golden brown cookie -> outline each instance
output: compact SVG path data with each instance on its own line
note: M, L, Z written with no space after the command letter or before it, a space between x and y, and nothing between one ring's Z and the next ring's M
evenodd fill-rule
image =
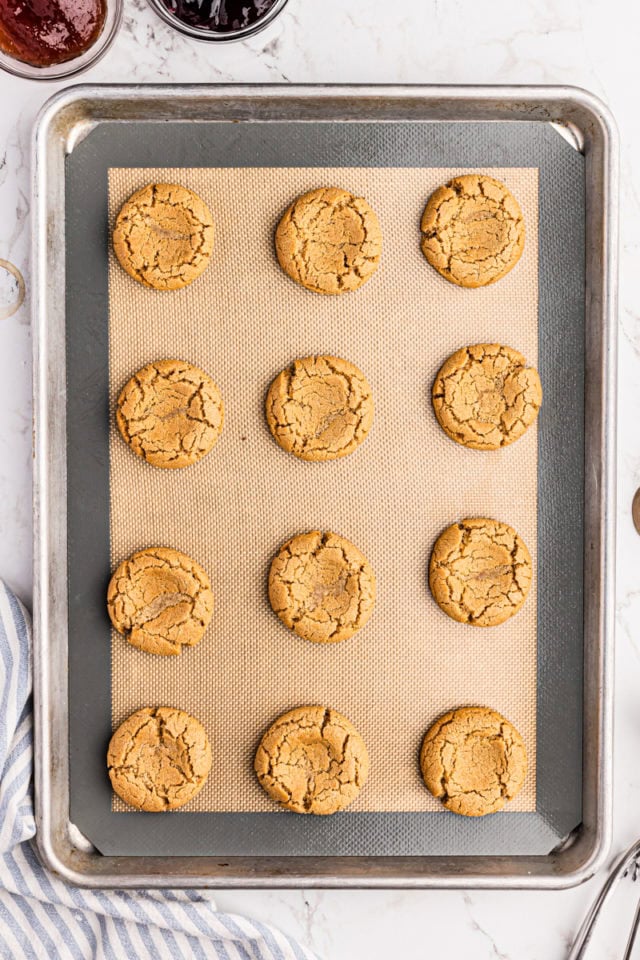
M495 450L510 444L519 438L536 419L542 402L542 389L537 369L527 366L524 356L511 348L497 344L478 344L461 349L448 358L436 376L432 391L432 402L437 419L447 435L459 444L476 450Z
M283 270L295 281L310 290L325 294L339 294L356 289L366 282L378 268L382 246L382 234L376 214L365 200L339 188L328 187L311 191L298 198L283 215L276 230L275 244L278 260Z
M169 707L141 709L128 717L115 731L109 743L107 758L108 771L113 789L125 802L139 809L150 812L159 812L178 808L189 802L202 789L211 769L211 747L206 733L200 722L182 710Z
M158 290L177 290L193 282L206 268L213 248L214 230L212 215L204 201L192 191L182 186L171 184L150 184L134 193L122 207L117 217L113 234L113 247L120 264L129 275L142 284Z
M272 562L269 577L269 600L274 611L286 625L302 638L319 643L335 643L349 638L366 624L373 610L376 591L376 582L372 568L362 553L349 541L335 534L313 531L295 537L284 544Z
M124 387L117 401L116 420L122 437L136 454L154 466L171 469L186 467L198 461L210 451L217 441L222 431L224 416L223 402L219 389L211 378L199 368L181 360L162 360L147 365L137 372Z
M524 249L525 227L520 206L505 185L491 177L479 174L470 174L456 177L436 190L428 201L421 220L422 250L429 263L447 280L463 287L476 288L495 282L505 276L517 263Z
M320 706L307 706L292 710L280 716L264 735L256 753L254 766L259 782L269 796L287 809L297 813L323 815L332 814L347 807L357 796L364 785L369 771L369 760L367 748L359 733L345 717L333 710Z
M268 392L266 403L266 417L271 433L282 448L306 461L322 461L333 460L348 455L365 439L372 425L374 412L371 389L362 372L350 362L331 356L312 356L295 361L275 378Z
M513 528L501 522L485 518L463 519L447 528L437 539L430 559L429 582L432 594L440 608L454 620L477 626L494 626L502 623L519 611L526 599L532 581L532 560L526 545Z
M200 642L211 619L214 601L209 578L201 566L188 556L174 549L156 547L137 552L117 567L108 586L107 607L114 628L134 646L149 653L164 655L179 655L183 646L193 646Z
M498 713L486 707L463 707L446 713L437 720L425 735L420 752L420 764L423 778L429 791L454 813L475 817L497 812L518 794L525 780L527 769L527 755L521 736L511 723Z

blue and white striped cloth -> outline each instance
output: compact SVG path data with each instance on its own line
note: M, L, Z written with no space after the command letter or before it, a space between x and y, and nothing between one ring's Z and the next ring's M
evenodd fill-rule
M88 891L69 886L43 870L29 842L35 833L32 796L32 729L30 631L29 617L22 605L0 579L0 957L5 960L59 960L181 960L210 960L316 960L311 952L275 928L238 916L217 912L212 896L205 891Z

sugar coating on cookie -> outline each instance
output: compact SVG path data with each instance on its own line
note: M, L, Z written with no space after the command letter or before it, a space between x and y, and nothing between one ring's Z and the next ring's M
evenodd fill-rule
M125 637L130 644L146 652L161 655L179 655L183 646L193 646L200 642L212 616L214 600L209 579L203 568L189 556L170 548L156 547L137 552L117 566L109 583L107 594L107 609L114 628Z
M202 789L210 772L212 760L210 743L205 730L199 721L184 711L169 707L141 709L128 717L114 732L109 744L107 758L108 771L113 789L127 804L147 812L159 812L175 809L189 802Z
M427 260L444 278L460 286L474 288L493 283L505 276L517 263L524 249L525 225L519 204L504 184L488 175L469 174L456 177L436 190L428 200L421 220L422 250Z
M495 450L513 443L533 424L537 417L542 401L542 388L537 370L527 366L524 356L511 348L498 344L480 344L462 348L448 358L437 374L432 390L432 402L437 419L447 435L461 445L478 450Z
M187 188L173 184L151 184L135 192L124 204L117 217L113 234L113 247L120 264L129 275L140 283L158 290L177 290L191 283L202 274L208 264L213 247L214 235L213 219L210 210L199 196Z
M351 454L367 435L373 422L374 413L372 391L364 375L357 367L345 360L331 356L311 356L295 361L278 375L270 386L266 401L266 417L271 433L282 448L306 461L324 461L336 459Z
M430 558L429 583L433 597L442 610L456 621L484 627L499 625L518 612L525 602L532 581L532 563L530 553L521 537L508 525L489 518L475 518L463 520L448 527L437 539Z
M420 765L423 778L428 790L454 813L474 817L495 813L518 794L525 780L527 771L527 756L522 738L513 725L497 712L486 707L463 707L446 713L437 720L425 735L420 752Z
M357 289L369 279L378 268L382 246L382 235L378 219L367 201L339 188L328 187L311 191L298 198L283 215L276 230L275 244L278 260L282 268L294 281L315 292L326 294L339 294Z
M148 364L136 373L124 387L117 401L116 420L122 437L136 454L154 466L170 469L186 467L198 461L212 449L221 434L224 418L223 401L217 385L204 371L184 361L167 359Z
M301 814L329 815L345 808L357 797L367 778L369 770L369 760L367 748L361 736L349 720L334 710L320 706L307 706L292 710L278 718L264 735L255 756L254 766L259 782L269 796L288 810Z
M335 643L351 637L366 624L374 608L376 589L375 575L367 559L351 542L336 534L313 531L294 537L283 545L271 564L268 589L272 608L286 626L303 638L318 643Z

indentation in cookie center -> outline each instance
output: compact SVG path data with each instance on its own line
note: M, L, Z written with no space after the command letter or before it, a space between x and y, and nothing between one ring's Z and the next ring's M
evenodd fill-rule
M469 572L460 578L470 583L477 581L497 580L502 577L509 576L512 572L512 568L511 564L487 566L485 569L475 573Z
M189 406L185 405L175 406L171 406L165 402L161 405L159 404L153 409L152 414L156 422L165 423L172 420L183 420L189 416ZM162 408L168 405L168 408L165 412L161 412Z
M189 243L193 235L193 232L187 223L179 228L171 228L164 226L154 217L147 214L144 218L144 224L150 232L161 240L171 240Z
M497 791L502 794L501 776L506 770L504 743L501 737L490 738L472 735L457 752L454 765L448 776L445 773L446 791L448 795L475 792L479 794Z
M310 613L323 605L328 599L332 599L343 602L346 610L349 604L349 597L347 593L347 585L348 575L346 570L337 570L333 566L327 571L318 570L317 579L313 579L313 586L306 605Z
M507 406L503 393L498 389L489 389L480 393L478 400L479 407L478 412L478 418L492 423L506 411Z
M313 405L310 411L309 422L310 432L313 431L314 439L319 440L335 425L342 426L345 418L347 414L347 410L343 407L332 410L323 416L319 411L314 410Z
M134 622L136 627L147 624L157 618L168 609L176 607L181 604L185 604L191 608L193 601L186 593L175 593L165 593L158 596L148 604L137 611Z

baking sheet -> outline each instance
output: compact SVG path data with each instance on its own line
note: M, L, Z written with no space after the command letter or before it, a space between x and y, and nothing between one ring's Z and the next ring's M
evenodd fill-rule
M535 668L531 671L535 635L535 623L529 627L528 641L524 637L520 645L510 645L509 651L514 651L511 661L505 660L499 677L485 670L484 675L500 687L500 695L504 697L506 692L512 697L513 709L510 712L504 702L491 702L518 723L514 710L517 712L519 702L527 701L530 719L523 709L520 728L528 722L530 731L535 729L534 704L537 697L538 726L538 753L548 753L549 762L537 781L537 813L502 815L473 825L447 814L422 812L429 811L432 801L425 796L414 765L414 778L407 788L407 776L404 774L393 790L389 790L389 779L383 783L381 779L377 787L374 780L365 790L359 802L363 813L356 809L322 823L280 813L189 814L171 815L170 825L159 830L144 814L115 814L117 822L104 810L104 790L100 782L90 779L89 775L92 768L94 777L98 772L95 758L89 766L75 763L73 721L72 722L72 820L77 821L75 810L86 824L86 813L94 816L90 836L103 852L131 851L131 831L134 830L136 847L147 852L193 852L194 840L199 837L198 852L230 854L235 852L283 852L283 850L294 853L424 853L424 852L470 853L486 849L487 852L545 852L579 820L579 720L581 635L580 604L581 564L580 551L582 546L580 535L582 472L581 472L581 430L579 429L581 404L580 380L582 363L581 363L581 204L583 201L581 186L582 159L550 129L521 124L515 137L513 123L508 128L509 137L504 127L502 140L500 132L501 125L466 125L464 143L461 143L461 125L397 124L384 126L384 137L379 127L367 131L364 124L320 125L304 125L297 140L293 137L296 148L303 155L294 158L303 168L313 164L326 167L328 157L334 158L345 152L354 178L364 177L364 185L383 184L391 171L376 169L363 172L361 164L371 164L374 167L405 165L407 180L416 179L416 189L426 178L424 170L416 170L413 167L424 167L430 164L442 165L456 156L455 173L466 167L488 167L487 157L499 158L502 166L531 166L533 157L537 160L541 176L541 184L544 185L547 173L549 193L545 196L544 188L540 194L540 210L548 209L547 220L541 214L540 303L538 312L540 321L540 357L539 364L545 388L545 416L541 416L538 452L530 445L535 432L507 450L501 452L498 457L503 457L513 451L533 450L533 463L538 453L539 489L546 495L539 497L538 532L538 550L546 562L538 564L538 583L541 586L547 574L556 574L554 583L564 589L560 595L550 583L543 601L538 602L538 639L539 681L536 694L533 690L532 677L535 678ZM272 167L277 161L273 155L279 148L278 131L273 123L267 127L247 128L240 139L234 125L216 125L215 135L205 143L200 132L195 145L193 138L187 135L185 127L182 132L175 131L177 138L174 147L183 165L188 160L195 164L195 157L187 156L192 151L202 157L206 154L208 163L227 163L234 168L251 167L257 155L263 163L263 156ZM267 358L264 369L261 371L262 383L260 377L254 377L256 399L251 417L246 421L253 430L259 427L266 431L260 414L263 391L276 371L294 356L305 352L341 352L334 344L339 329L350 331L348 323L335 324L341 317L334 317L335 332L330 344L328 335L324 344L315 345L318 330L313 333L302 325L294 304L286 303L289 296L328 300L331 298L316 298L299 290L275 271L276 285L284 285L278 290L278 300L284 307L279 333L285 336L278 349L290 344L291 356L283 356L282 362L274 369L275 357ZM361 493L356 484L349 485L347 481L356 458L364 460L368 450L385 441L385 428L393 428L393 419L383 420L381 430L378 418L371 437L357 453L336 464L319 465L319 469L335 468L341 482L350 492L338 509L333 503L333 517L342 522L328 524L318 514L311 522L299 525L310 513L308 499L299 519L280 536L275 529L269 529L269 517L265 525L267 528L265 535L276 549L279 542L300 529L330 526L349 537L367 552L366 529L358 537L347 525L354 512L354 504L360 503ZM434 329L451 338L450 345L442 355L434 356L433 343L416 338L416 330L409 321L406 328L401 328L383 352L382 350L377 355L380 370L387 369L380 359L387 360L390 346L406 349L404 356L401 350L391 351L404 375L407 357L414 357L416 363L424 362L423 394L415 399L421 411L411 422L422 428L434 423L428 407L428 389L434 372L446 355L462 343L453 339L454 329L448 329L446 324L439 328L436 324L424 324L431 336ZM437 469L435 462L431 463L431 470L415 475L415 487L411 490L416 503L423 504L424 514L421 517L425 538L414 537L416 516L407 517L407 527L402 529L402 542L410 545L410 549L421 549L424 560L421 573L424 575L432 538L447 523L457 516L443 517L441 520L431 516L432 493L427 486L436 479ZM535 314L535 297L531 298L531 287L520 302L514 300L511 317L499 319L494 305L496 333L478 335L472 339L481 341L482 339L503 339L526 352L530 360L535 361L535 338L532 337L533 325L521 322L523 317L531 319L531 313ZM535 553L536 512L526 503L531 491L526 484L527 472L521 470L517 483L511 474L505 490L498 494L505 496L504 502L523 510L523 519L519 524L513 516L513 506L508 516L503 510L500 517L517 526ZM146 305L131 311L131 325L136 329L129 340L129 351L133 342L132 356L141 356L139 361L132 361L124 379L141 364L164 354L148 354L148 334L162 338L162 330L167 328ZM101 175L106 176L105 159L108 166L119 166L120 155L127 154L127 165L131 165L131 154L122 149L127 137L109 140L109 151L105 151L105 145L90 141L98 139L98 130L74 154L74 161L82 151L82 164L85 177L90 164L91 154L99 165ZM432 697L441 690L432 681L433 666L428 657L417 661L422 669L417 669L414 649L405 664L397 663L397 656L392 656L392 662L398 667L398 679L404 672L417 679L410 690L414 705L421 693ZM412 253L401 264L395 263L396 269L421 272L427 286L434 281L439 289L444 284L447 294L468 297L476 294L448 287L421 260L417 245L406 244ZM458 517L471 512L490 513L486 506L486 495L489 488L495 497L496 489L493 477L485 478L484 490L481 476L476 484L468 483L464 494L475 509L463 509L457 514ZM369 300L367 322L376 325L380 313L380 304L375 299L376 278L353 297L338 298L332 302L331 309L346 309L349 302ZM474 631L446 620L434 607L428 612L439 619L445 633L450 626L466 635L472 634L462 645L467 648L471 643L479 644L476 634L503 633L508 626L515 627L528 609L536 612L532 596L520 616L494 631ZM420 437L411 434L409 429L407 439L411 441L407 449L413 459L416 440L426 439L425 445L437 449L438 443L452 449L445 452L454 458L461 454L472 455L447 441L434 425L434 435L430 436L428 429L421 429ZM288 149L282 149L280 163L288 168L286 174L298 177L301 184L315 185L313 170L298 169L291 174L291 135L296 125L287 125ZM324 651L304 644L292 635L291 638L266 608L260 614L265 616L265 623L269 620L269 629L287 646L310 647L314 658ZM148 527L148 515L143 528L136 527L136 521L127 515L131 547L126 540L112 542L115 554L146 545L137 539ZM411 751L417 750L420 736L438 709L434 700L424 710L424 719L420 722L418 734L417 721L411 749L407 746L403 771L409 771ZM265 809L260 804L265 804L250 777L246 777L245 792L239 794L241 806L233 809ZM104 277L100 283L92 284L91 316L95 318L94 324L104 323ZM99 252L106 258L106 197L103 191L98 197L102 208L95 210L96 200L89 201L89 207L93 204L96 215L94 223L105 231L100 238ZM131 685L131 678L140 676L139 670L129 669L125 671L128 691L133 687L133 697L144 695L146 704L151 696L158 678L153 676L154 684ZM294 471L312 466L289 461L293 459L283 454L267 436L261 437L268 446L268 453ZM175 676L176 671L185 669L185 658L203 650L213 653L215 649L210 635L197 651L190 651L170 664ZM69 500L71 552L80 543L71 536L74 527L74 513L80 519L80 513L87 509L87 503L77 504L75 497ZM361 636L364 642L367 631L337 648L352 665L359 664L354 656ZM432 187L445 178L443 170L428 172L437 179L421 193L419 201L416 191L412 202L417 205L417 217ZM557 269L552 268L552 261L548 261L550 269L545 271L545 255L553 254L553 244L562 239L559 261L555 264L563 267L562 284ZM480 293L498 297L505 284L509 284L510 278L517 278L521 266L526 269L526 262L518 266L506 280ZM565 738L559 748L549 722L564 717ZM516 343L513 337L497 335L504 330L522 330L523 338L525 325L532 344L528 350L520 337ZM70 565L70 576L89 585L86 569L87 561L83 559L84 567L78 563ZM432 604L426 588L426 576L421 582L411 581L411 589L415 595L418 589L425 604ZM529 792L521 795L520 802L524 811L532 808L536 791L530 778ZM162 529L166 529L166 510L161 506L162 499L152 495L150 501L156 503L156 516ZM100 806L82 809L81 792L93 793L95 798L100 796ZM387 740L382 740L383 751L392 749L391 741L398 743L391 724L382 734ZM374 384L377 399L375 375L372 375L365 364L352 351L343 350L342 354L360 364ZM73 394L71 367L68 364L70 400L69 402L71 443L73 434ZM105 744L110 728L104 726L104 716L94 706L101 698L91 700L94 705L93 716L103 723L102 737ZM209 369L219 383L220 377L214 363L205 364L200 355L187 357ZM300 327L315 343L304 349L298 348ZM380 550L380 558L368 552L380 579L380 559L384 564L387 550ZM565 689L570 692L562 707L553 699L553 692ZM273 718L270 715L254 734L254 743L244 748L247 759L261 730ZM227 656L219 660L223 666L219 680L222 683L227 675L231 659ZM575 777L566 775L561 784L558 782L558 771L567 769L567 759L575 773ZM213 798L205 795L203 799L208 804L214 803L218 809L226 809L220 797ZM122 687L114 682L117 709L129 711L123 698L119 702L117 692ZM417 377L397 377L403 392ZM547 810L545 792L550 785L556 791ZM113 648L126 659L130 650L123 643ZM103 446L95 451L101 459L101 465L109 467ZM271 554L263 559L263 571L260 571L257 563L254 576L263 576ZM128 512L135 517L140 504L136 495ZM363 718L359 725L367 724L367 716L375 717L375 708L363 711ZM357 724L360 719L341 704L333 703L337 709L343 709ZM289 677L291 657L288 650L283 660L287 667L283 677ZM512 186L509 176L518 176L517 169L503 172L503 179ZM552 242L545 251L547 226L553 229ZM149 474L159 474L159 471L151 471L143 463L134 462L134 465ZM398 644L397 634L389 644L389 649L397 655ZM449 699L445 693L441 709L454 704L457 698ZM267 554L266 542L256 544L256 553ZM81 287L87 288L91 275L78 277ZM385 608L379 622L388 635L390 622L384 622ZM167 156L167 139L165 127L161 155ZM210 462L213 466L217 450L193 471ZM392 330L398 330L398 309L394 310ZM105 427L98 428L97 417L94 426L99 433L101 428L101 442L105 444ZM220 569L220 564L208 566L216 585L216 569ZM74 790L74 771L78 771L80 791ZM391 813L380 813L391 796ZM290 189L284 190L282 207L290 199ZM523 524L533 523L533 534L527 535ZM146 490L147 483L153 486L153 479L144 480L144 500L150 490ZM81 601L71 613L82 617ZM285 687L284 696L295 696L295 689ZM389 497L389 513L397 502L397 497ZM379 608L371 622L372 631L380 614ZM557 471L561 471L562 487L556 485ZM287 700L282 709L304 699ZM100 756L100 775L104 784L104 768L102 767L102 755ZM253 176L249 169L240 171L239 176ZM96 384L89 386L95 397L99 397ZM164 667L164 689L166 690L166 662L157 665ZM391 263L399 243L392 244ZM549 484L555 489L553 498L548 496ZM77 340L71 344L71 354L78 348ZM148 146L149 127L145 130L146 151ZM98 342L105 342L104 330L101 330ZM555 417L549 418L550 398ZM280 189L279 177L274 178L275 189ZM456 504L462 491L454 489ZM100 400L102 412L107 405L104 397ZM84 736L87 737L86 710L84 719ZM85 421L80 425L86 435L88 424ZM76 251L80 257L86 259L84 249ZM555 531L553 536L545 540L545 532ZM180 181L196 187L193 179ZM192 548L192 552L202 561L202 554ZM271 684L271 695L281 695ZM186 550L185 542L172 544ZM443 644L441 651L447 657L447 644ZM403 276L403 283L411 279L408 272ZM75 632L72 631L71 647L73 653ZM246 722L257 723L251 715L246 718ZM380 202L370 197L377 210ZM264 593L254 599L263 603ZM143 704L139 701L131 706L131 710ZM385 264L390 244L387 243L385 251ZM567 443L567 425L572 425ZM271 211L271 216L276 218L280 211ZM484 149L484 163L478 149ZM97 280L98 269L93 272L93 280ZM564 331L561 337L554 337L562 328ZM460 657L460 647L454 652L458 659ZM508 319L508 327L498 327ZM204 325L195 323L196 332ZM355 189L353 181L344 184ZM534 244L528 245L528 250L536 250ZM409 485L403 472L403 485ZM387 607L386 614L393 612L392 606ZM117 516L112 502L112 517ZM569 748L564 758L557 757ZM99 736L93 738L94 745L99 742ZM96 554L96 542L94 538L93 554ZM410 258L417 251L417 261ZM77 260L70 267L73 274ZM351 343L343 342L346 348L354 345ZM197 171L189 171L191 175L197 177ZM72 716L76 713L72 699ZM155 664L148 669L152 672L156 670ZM339 675L339 671L332 671L331 676ZM449 126L449 137L443 136ZM339 301L345 301L345 307L340 307ZM562 659L556 655L561 651L564 653ZM174 826L174 820L185 826ZM462 685L462 689L467 689L469 673L467 674L467 686ZM69 185L73 191L73 181L70 178ZM518 326L514 325L514 317L518 318ZM114 673L114 681L118 672L118 664ZM138 170L135 175L147 176ZM380 725L371 724L380 732ZM441 350L444 343L435 344ZM85 526L79 536L85 536ZM97 599L97 591L93 595L93 602ZM571 495L566 501L568 487ZM196 293L196 285L189 289ZM239 355L233 354L237 364ZM469 671L477 679L478 673ZM132 819L137 823L137 829L132 824ZM243 425L243 434L249 436ZM412 570L419 567L413 562ZM527 211L527 222L529 226L529 211ZM88 385L80 383L86 391ZM86 403L84 416L88 416ZM566 657L571 651L573 659ZM223 484L225 491L230 483ZM130 653L141 656L136 650ZM555 771L556 784L552 782ZM390 575L388 582L395 582ZM370 191L362 189L366 196ZM113 456L111 469L113 479ZM250 357L255 362L255 353ZM383 391L383 395L388 396L388 391ZM144 296L148 291L140 290ZM248 441L237 441L240 445ZM85 759L89 759L85 748ZM259 431L255 434L260 441ZM314 478L313 490L317 485ZM230 595L223 592L225 599ZM469 703L468 697L461 698ZM110 151L110 158L104 156ZM564 759L564 765L557 763ZM74 670L70 681L73 683ZM290 318L295 317L295 325ZM182 471L183 475L192 471ZM404 738L410 742L411 736ZM101 683L104 685L104 672ZM85 663L85 682L87 671ZM207 193L203 188L199 192ZM246 744L246 737L241 741ZM283 177L282 183L287 186Z

